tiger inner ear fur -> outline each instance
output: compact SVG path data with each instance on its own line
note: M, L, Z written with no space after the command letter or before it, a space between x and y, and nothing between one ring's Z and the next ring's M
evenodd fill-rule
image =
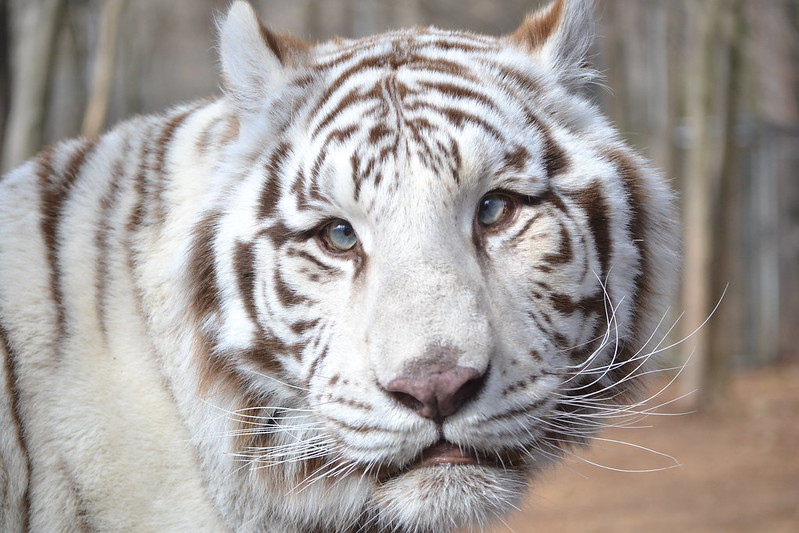
M547 41L551 38L562 23L565 5L563 0L557 0L548 6L536 12L528 14L523 23L510 35L510 39L521 48L529 52L535 52L541 49Z
M310 45L303 40L289 34L272 32L262 24L249 3L240 0L233 3L219 26L219 43L222 72L226 93L244 110L260 108L265 99L274 94L286 81L288 72L301 67L306 61Z
M578 89L597 76L587 60L595 35L593 15L593 0L556 0L538 11L529 14L518 28L505 38L524 52L536 58L541 65L553 71L567 88Z

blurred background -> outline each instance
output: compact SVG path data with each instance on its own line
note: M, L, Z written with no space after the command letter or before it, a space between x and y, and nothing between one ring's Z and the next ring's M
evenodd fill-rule
M627 139L659 167L679 192L684 224L682 286L669 321L678 323L672 342L688 338L668 353L665 367L687 365L674 384L652 401L656 404L678 399L657 410L663 413L692 412L681 416L649 417L650 429L617 429L606 434L590 452L579 451L535 488L523 510L497 531L799 532L799 175L799 0L597 0L598 34L593 59L605 82L589 89ZM219 92L214 21L230 2L223 0L0 0L0 165L5 172L53 141L81 134L93 136L122 119ZM335 36L355 37L418 23L497 34L513 31L526 13L544 3L533 0L252 0L267 25L313 40ZM663 384L673 376L664 371Z

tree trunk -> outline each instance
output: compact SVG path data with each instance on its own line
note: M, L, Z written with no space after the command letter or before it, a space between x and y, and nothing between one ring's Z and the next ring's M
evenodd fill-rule
M708 316L711 309L710 289L711 284L712 216L711 207L714 203L713 168L712 155L716 149L711 124L716 62L715 46L716 42L716 20L721 9L720 0L709 0L705 2L694 2L690 0L685 3L689 21L696 25L689 34L695 41L687 49L693 51L689 57L690 65L686 80L686 109L691 142L687 157L684 184L684 266L682 296L682 303L685 313L683 320L683 330L685 335L693 334L686 342L691 359L685 370L682 383L686 393L700 390L708 364L709 342L710 335L707 326L694 331ZM693 395L693 401L699 400Z
M14 31L14 44L12 52L12 70L11 107L6 128L2 162L4 170L10 170L35 153L43 144L49 82L51 78L53 57L64 0L27 0L13 3L11 11Z
M106 0L103 6L100 34L95 55L92 81L88 103L81 130L81 134L89 138L98 136L105 124L107 113L113 72L119 19L126 0Z

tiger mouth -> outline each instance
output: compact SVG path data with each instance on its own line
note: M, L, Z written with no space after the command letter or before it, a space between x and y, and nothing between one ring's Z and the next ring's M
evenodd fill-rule
M469 449L465 449L457 445L446 441L442 440L425 449L416 460L405 468L406 471L427 467L440 466L463 465L498 466L497 462L488 458Z

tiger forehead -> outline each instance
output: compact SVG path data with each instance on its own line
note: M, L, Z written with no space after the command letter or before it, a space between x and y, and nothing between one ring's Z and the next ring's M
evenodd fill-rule
M318 45L317 52L317 68L322 69L330 68L352 59L372 58L376 66L384 66L394 68L418 62L428 61L432 55L439 56L443 52L475 52L482 53L499 51L504 46L495 38L466 32L448 31L432 27L417 27L374 35L355 40L347 40L337 39Z

